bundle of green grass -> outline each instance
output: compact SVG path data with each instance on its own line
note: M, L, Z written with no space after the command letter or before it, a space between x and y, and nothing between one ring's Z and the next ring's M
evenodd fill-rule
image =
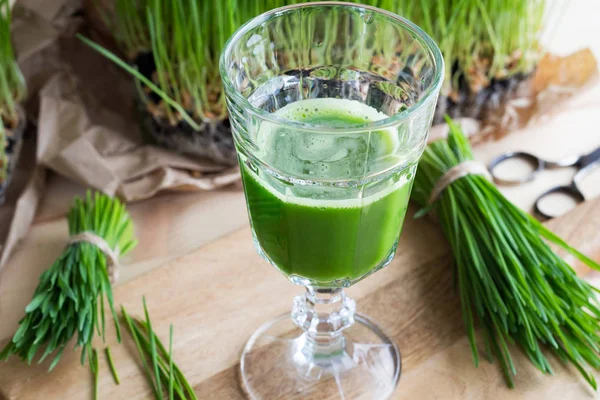
M19 108L19 102L25 98L25 83L16 61L11 41L11 12L9 0L0 0L0 204L3 203L13 170L15 166L21 145L21 138L25 125L24 115Z
M303 1L289 0L235 0L213 1L115 0L112 16L104 13L128 63L138 70L131 72L149 80L152 85L142 84L140 104L146 116L144 124L156 142L173 148L202 155L207 153L220 162L236 163L218 67L218 60L226 41L244 22L268 10ZM389 10L412 21L421 27L439 44L446 61L446 78L435 119L440 123L443 115L484 118L487 109L497 107L535 68L540 52L538 41L542 25L545 0L362 0L361 3Z

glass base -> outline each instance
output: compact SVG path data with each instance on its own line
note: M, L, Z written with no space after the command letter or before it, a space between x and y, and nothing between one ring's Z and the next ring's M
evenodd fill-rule
M326 346L310 340L310 336L294 322L288 313L273 321L265 323L251 336L244 349L241 359L241 379L243 388L250 399L386 399L392 394L399 380L401 368L401 358L397 346L374 324L368 318L358 314L354 316L354 324L349 326L334 340L328 340Z

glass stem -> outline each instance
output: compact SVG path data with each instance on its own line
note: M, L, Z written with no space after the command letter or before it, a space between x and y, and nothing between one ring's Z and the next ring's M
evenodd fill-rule
M315 289L311 287L306 287L306 293L295 297L292 313L292 318L297 325L305 331L301 350L304 356L315 361L321 359L343 354L345 346L342 331L354 323L355 307L355 301L345 295L342 288L328 289Z

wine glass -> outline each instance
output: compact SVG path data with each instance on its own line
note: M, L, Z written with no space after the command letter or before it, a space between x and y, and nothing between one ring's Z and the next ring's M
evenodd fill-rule
M252 399L329 398L358 398L379 399L389 397L400 379L401 361L397 346L371 319L355 312L355 302L342 291L388 264L394 257L419 156L423 152L443 77L443 60L437 45L418 26L387 11L358 4L330 2L290 5L264 13L244 25L228 40L219 64L241 171L254 242L258 252L293 283L307 287L305 294L295 297L292 312L262 325L250 338L241 357L241 379L245 391Z

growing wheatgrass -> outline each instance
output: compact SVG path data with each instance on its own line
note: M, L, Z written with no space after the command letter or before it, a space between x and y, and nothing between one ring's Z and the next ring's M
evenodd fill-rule
M118 27L113 33L116 39L121 43L121 47L125 50L128 58L132 60L139 54L150 50L150 40L148 33L147 25L145 20L146 16L145 11L148 0L124 1L120 0L114 2L115 10L115 22L111 21L105 13L105 21L111 28Z
M446 95L459 92L459 78L463 75L474 94L488 85L490 80L510 77L518 73L527 74L535 68L541 52L538 40L542 29L543 18L546 7L545 0L426 0L410 1L380 0L369 3L394 12L412 21L425 30L438 44L445 60L445 73L446 83L443 90Z
M25 82L15 59L15 55L11 41L11 19L12 15L9 0L0 0L0 114L2 125L16 125L18 117L17 110L17 106L21 100L23 100L26 94Z
M513 376L517 373L512 357L511 345L515 344L542 373L552 374L552 354L564 363L574 365L590 385L596 390L596 382L588 368L600 369L600 304L596 298L597 290L585 281L577 277L573 269L549 247L548 241L566 250L591 268L600 269L599 265L570 246L535 219L512 204L482 175L469 175L452 182L432 205L427 204L432 189L445 172L464 161L474 160L469 143L456 124L448 119L450 131L447 139L436 141L428 145L419 163L411 199L425 208L419 213L432 212L441 226L453 251L464 323L467 331L475 364L480 361L475 332L477 327L482 330L487 357L498 359L508 385L514 387Z
M200 122L220 121L227 117L218 69L218 61L226 41L243 23L260 14L274 8L302 2L298 0L260 0L252 1L230 0L211 2L184 1L168 2L157 0L116 0L114 16L105 18L129 59L124 61L98 46L93 47L130 72L164 101L153 110L157 115L166 117L173 125L183 119L198 131ZM511 77L518 73L527 74L533 70L541 52L538 40L542 28L545 0L362 0L357 2L391 11L412 21L424 29L439 45L445 59L446 77L443 93L456 99L461 89L460 78L464 78L472 92L476 93L489 84L490 80ZM148 52L152 54L156 69L151 85L133 68L127 68L127 63L134 62L137 56ZM328 33L336 36L338 27L333 20ZM285 31L290 38L301 33ZM297 40L290 40L291 48Z
M17 64L11 40L11 25L12 15L9 0L0 0L0 187L6 178L7 180L8 166L8 160L6 152L7 140L7 128L16 128L18 121L17 105L25 98L26 92L24 79Z
M19 322L19 327L12 339L0 353L0 360L15 354L30 364L39 351L43 351L39 363L52 354L53 360L49 367L50 372L57 364L63 352L73 337L78 336L74 347L82 347L81 360L82 365L86 357L90 357L92 372L97 361L93 360L92 340L96 332L105 339L105 299L107 300L116 328L117 338L120 342L120 331L109 278L107 256L93 244L85 242L77 242L68 245L52 266L41 275L32 300L25 308L25 315ZM118 200L102 194L88 192L85 199L76 198L73 206L68 214L69 234L73 236L83 232L91 232L103 238L112 249L116 249L120 255L126 255L135 245L132 222L123 204Z
M280 5L278 1L259 1L253 2L229 0L210 2L185 1L169 2L158 0L145 0L134 2L127 0L117 0L115 6L115 16L106 18L128 58L121 61L116 55L89 41L84 41L132 74L164 101L152 110L156 116L165 117L173 126L184 118L196 131L200 129L200 122L220 121L226 118L225 100L218 69L219 56L227 40L239 26L256 15ZM136 57L147 52L151 53L156 70L150 80L126 64L135 62Z

